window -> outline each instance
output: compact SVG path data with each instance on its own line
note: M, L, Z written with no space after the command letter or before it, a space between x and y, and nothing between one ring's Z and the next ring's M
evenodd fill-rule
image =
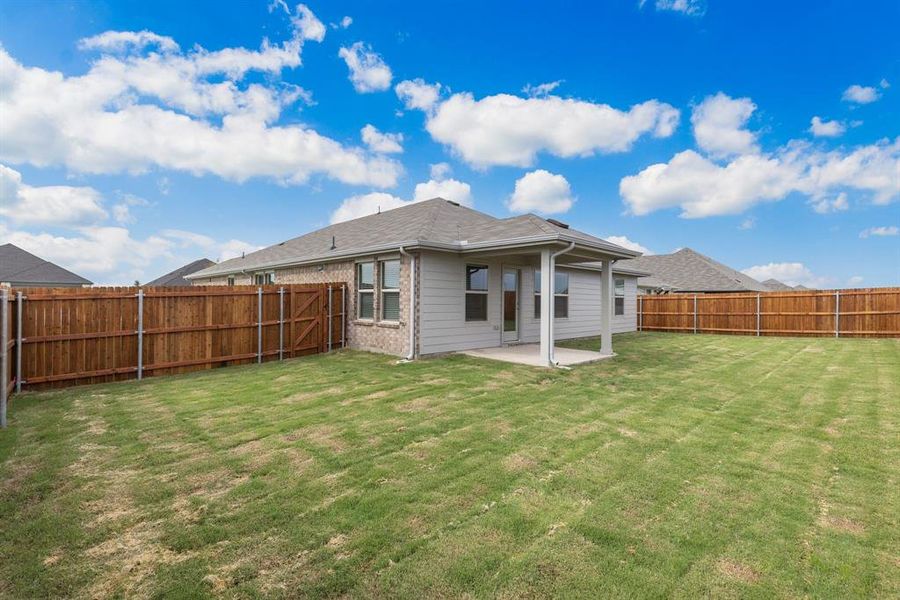
M480 266L466 265L466 272L465 317L465 321L487 321L488 292L488 266Z
M361 319L374 319L374 263L371 262L357 263L357 316Z
M614 281L615 296L614 301L614 315L625 315L625 280L616 278Z
M554 318L568 318L569 273L556 271L554 285ZM534 315L535 319L539 319L541 315L541 278L539 270L534 270L534 300L535 310Z
M389 260L379 262L381 290L381 319L388 321L399 321L400 313L400 260Z
M254 276L254 285L269 285L274 283L275 276L274 272L267 272L265 273L256 273Z
M228 276L227 279L227 285L230 286L234 286L235 284L235 277L233 276Z

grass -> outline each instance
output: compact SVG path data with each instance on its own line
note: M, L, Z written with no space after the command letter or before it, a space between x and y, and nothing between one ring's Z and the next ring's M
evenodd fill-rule
M167 378L15 396L9 430L0 433L0 595L7 597L256 597L260 596L441 597L662 597L897 597L900 593L900 483L900 340L775 339L643 333L616 336L617 359L567 370L549 371L458 356L399 365L384 356L352 352Z

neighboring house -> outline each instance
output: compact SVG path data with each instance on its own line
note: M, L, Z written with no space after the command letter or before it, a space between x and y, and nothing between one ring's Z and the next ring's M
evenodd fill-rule
M769 291L763 283L687 247L670 254L644 256L619 263L622 267L632 268L650 273L649 277L638 278L639 294L654 294L674 292L689 293L723 293L728 292Z
M92 285L92 282L55 264L45 260L12 244L8 243L0 246L0 286L23 287L83 287Z
M549 340L604 335L600 352L612 354L611 332L636 330L636 279L645 272L611 265L614 261L640 254L568 227L563 223L529 214L502 220L439 198L336 224L187 276L195 285L344 282L348 287L351 317L346 328L350 347L410 357L540 340L540 359L550 365L553 351ZM554 289L553 302L542 304L540 289Z
M213 260L203 258L194 261L149 282L143 285L150 287L177 286L189 286L193 284L184 277L216 264Z
M769 278L761 283L766 287L768 291L785 291L794 290L795 288L784 283L774 278Z

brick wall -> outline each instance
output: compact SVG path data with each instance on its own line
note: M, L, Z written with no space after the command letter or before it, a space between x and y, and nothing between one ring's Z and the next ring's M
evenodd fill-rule
M409 258L396 254L389 254L359 260L375 260L375 281L380 283L379 261L400 258L400 322L383 322L378 318L381 311L381 299L378 293L374 294L375 311L375 319L371 321L357 319L355 284L355 261L350 261L280 269L275 269L275 283L296 284L310 283L345 282L348 287L347 297L348 301L347 339L349 347L357 349L383 353L404 357L408 353L410 292L409 285ZM196 281L193 285L227 285L227 276ZM252 275L234 275L236 285L252 285Z

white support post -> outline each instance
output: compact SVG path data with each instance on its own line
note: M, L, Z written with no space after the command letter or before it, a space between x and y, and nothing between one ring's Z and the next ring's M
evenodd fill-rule
M695 294L693 298L693 333L696 334L697 332L697 295Z
M6 429L7 425L7 399L9 378L8 363L9 359L8 354L8 322L9 318L8 293L8 289L4 288L0 291L0 326L0 428Z
M280 286L279 291L279 361L283 361L284 341L284 288Z
M143 322L143 306L144 294L142 289L139 289L137 295L137 313L138 311L137 320L137 379L141 381L143 373L143 335L144 331Z
M540 361L546 366L552 366L553 330L554 282L553 263L550 249L541 250L541 288L540 335Z
M760 336L761 322L761 297L758 292L756 299L756 336L758 337Z
M840 294L839 290L835 290L835 337L838 338L840 334Z
M601 354L608 355L613 355L611 324L614 308L614 298L613 294L614 290L612 268L613 260L606 259L601 261L601 325L600 329L601 335Z
M263 291L262 287L258 287L258 292L257 296L258 300L258 308L257 337L257 362L261 364L262 360L262 297Z
M22 364L23 342L23 302L24 296L20 290L17 294L17 321L16 344L16 393L20 393L22 384Z

